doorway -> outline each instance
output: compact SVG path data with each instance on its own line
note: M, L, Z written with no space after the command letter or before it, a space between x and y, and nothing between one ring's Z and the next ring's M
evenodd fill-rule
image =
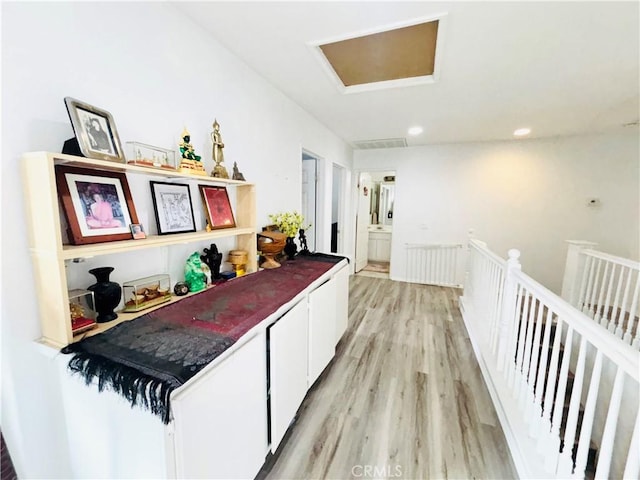
M355 272L370 276L389 278L391 266L391 252L395 198L395 171L382 171L380 172L361 172L358 178L358 195L356 223L356 253Z
M319 158L309 152L302 150L302 182L301 205L301 213L304 217L306 223L312 226L305 231L308 247L311 252L316 251L317 239L317 222L318 218L317 211L317 206L318 162Z
M332 177L332 203L331 226L331 240L330 249L331 253L344 252L344 239L343 235L344 227L344 207L343 209L344 187L346 184L346 169L338 164L333 164Z

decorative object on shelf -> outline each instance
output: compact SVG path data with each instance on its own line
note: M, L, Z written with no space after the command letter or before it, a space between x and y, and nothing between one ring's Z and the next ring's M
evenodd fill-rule
M182 141L179 145L180 150L182 158L190 160L201 161L201 156L196 155L193 147L190 142L190 134L185 127L181 135Z
M236 226L234 217L226 188L220 186L202 185L198 185L205 210L208 223L211 229L232 228Z
M106 111L70 97L65 97L64 100L76 139L70 139L65 142L62 153L79 154L86 157L119 162L124 162L125 158L122 149L113 118L110 113ZM75 151L76 143L78 151Z
M244 250L231 250L229 253L229 257L228 262L232 265L237 277L244 275L246 271L246 265L248 261L248 252Z
M95 275L97 282L87 288L94 292L96 310L98 314L97 319L98 324L114 320L119 316L114 311L121 299L122 293L122 289L118 283L110 281L109 277L114 268L112 267L100 267L89 270L89 274Z
M189 293L189 289L188 285L184 282L177 282L174 287L174 293L178 296L183 296Z
M225 280L229 280L232 279L236 277L236 273L233 271L224 271L220 273L221 277L221 278Z
M270 220L276 225L279 231L287 235L287 238L284 250L289 260L293 260L297 251L297 247L294 240L296 235L301 230L307 229L311 225L306 225L303 215L295 211L291 212L286 212L273 215L269 215Z
M58 194L62 203L63 210L68 226L68 239L74 245L131 239L130 224L138 223L138 220L127 180L125 174L107 171L100 171L76 167L70 167L56 164L55 169Z
M284 251L287 256L288 261L289 260L294 260L297 252L297 246L295 243L294 238L296 237L286 237L286 242L284 247Z
M134 239L138 240L139 239L144 239L146 238L146 234L144 231L142 224L135 223L137 224L131 224L130 227L133 238Z
M258 248L265 259L260 266L265 269L279 268L281 264L275 260L276 255L282 252L284 248L287 236L283 233L279 232L272 232L267 231L256 234L258 235Z
M200 156L196 155L192 145L190 143L190 135L185 126L181 136L183 141L179 145L182 158L179 167L179 171L182 173L187 173L201 175L206 175L206 172L202 163Z
M185 282L188 286L190 292L198 292L206 288L206 276L202 269L202 263L198 252L194 252L188 259L185 266Z
M170 278L168 274L159 274L130 281L123 283L124 307L123 311L128 312L136 312L171 300L170 285Z
M215 165L211 175L213 177L228 179L229 177L228 172L224 164L224 153L223 151L224 145L220 131L220 126L216 118L213 124L213 131L211 134L212 144L212 155Z
M302 255L307 255L311 252L308 249L307 241L305 233L305 229L300 229L299 232L299 238L300 244L302 249L300 253Z
M192 232L196 230L189 185L185 184L168 183L164 182L150 181L153 202L158 231L160 235L168 234Z
M138 142L126 142L126 147L128 160L127 163L137 165L149 167L160 168L170 170L177 170L175 154L175 151Z
M232 179L240 181L245 181L245 177L244 176L238 169L237 162L234 162L233 170Z
M78 289L68 291L71 326L72 332L75 335L93 328L97 326L94 296L94 292L88 290Z
M219 253L216 244L212 243L209 248L204 248L204 254L200 256L202 262L208 265L212 273L212 277L215 281L220 278L220 269L223 257L222 253Z

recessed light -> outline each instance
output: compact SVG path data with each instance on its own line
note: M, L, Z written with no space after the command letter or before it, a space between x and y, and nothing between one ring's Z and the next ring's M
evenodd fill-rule
M423 133L423 128L420 126L414 126L408 129L408 134L414 136L418 135L422 133Z
M514 136L525 136L530 134L531 133L531 129L529 128L520 128L516 130L513 133Z

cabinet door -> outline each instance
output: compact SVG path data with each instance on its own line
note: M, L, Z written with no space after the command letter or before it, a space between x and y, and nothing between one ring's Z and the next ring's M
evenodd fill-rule
M368 248L368 260L372 260L373 261L377 260L377 246L378 242L377 239L373 238L372 237L371 233L369 233Z
M306 297L270 328L270 361L271 451L275 452L295 415L307 391L308 335L308 307Z
M263 464L268 449L267 438L266 357L266 338L264 332L251 340L231 355L228 359L183 391L171 401L175 420L175 451L176 477L181 478L206 478L219 479L254 478Z
M334 356L335 352L336 309L335 305L336 289L336 281L330 280L309 294L309 352L308 385L311 386L320 375L326 366Z
M347 329L348 325L348 308L349 286L349 268L344 266L334 277L336 292L335 303L336 301L336 337L335 342L338 343Z
M377 259L380 261L386 261L386 262L390 261L391 249L391 235L384 235L386 236L378 241L377 250Z

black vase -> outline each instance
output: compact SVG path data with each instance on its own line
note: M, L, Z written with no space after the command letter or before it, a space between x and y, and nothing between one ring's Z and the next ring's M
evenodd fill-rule
M89 270L89 272L96 277L97 282L87 288L94 292L95 306L98 314L97 319L98 323L108 322L116 319L118 315L114 311L115 307L120 303L122 291L120 285L115 282L109 281L109 275L115 269L112 267L100 267Z
M287 256L288 260L294 260L297 250L297 246L294 241L294 237L287 237L286 239L286 243L284 249L284 251Z

